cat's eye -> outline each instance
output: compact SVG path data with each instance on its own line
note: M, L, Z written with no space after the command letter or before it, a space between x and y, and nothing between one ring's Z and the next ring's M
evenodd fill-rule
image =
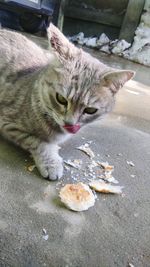
M63 105L67 106L68 102L61 94L57 93L56 94L56 99L58 102L59 103L62 105Z
M84 113L88 114L92 114L91 115L96 113L98 109L90 107L88 107L84 109Z

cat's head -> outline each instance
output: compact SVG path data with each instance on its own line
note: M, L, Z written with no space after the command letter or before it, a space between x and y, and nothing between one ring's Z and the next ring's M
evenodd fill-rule
M54 68L52 77L52 75L47 76L47 80L45 81L47 89L47 97L45 100L47 103L47 107L57 124L59 124L66 132L75 133L83 126L101 117L112 110L115 100L115 96L118 91L124 84L126 82L133 77L134 73L133 71L121 70L114 70L103 64L95 58L76 47L71 43L67 39L55 26L51 24L48 30L48 35L53 52L56 54L61 63L61 67Z

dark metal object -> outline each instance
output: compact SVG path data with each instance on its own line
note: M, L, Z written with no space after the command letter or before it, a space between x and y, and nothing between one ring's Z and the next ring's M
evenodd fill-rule
M18 29L19 29L19 27L26 31L31 33L35 33L39 31L45 31L50 21L54 21L55 25L57 23L56 18L58 17L60 2L61 4L61 0L0 0L0 22L2 26L7 27ZM15 19L17 21L17 25L15 26L12 24L16 24Z

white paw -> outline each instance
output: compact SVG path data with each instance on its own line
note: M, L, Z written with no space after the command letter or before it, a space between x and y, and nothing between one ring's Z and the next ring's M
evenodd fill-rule
M37 167L39 171L44 178L47 178L51 180L56 180L61 178L63 174L63 169L62 158L58 156L56 159L48 158L47 157L45 158L38 155L39 156L35 155L37 156L34 155L34 159Z

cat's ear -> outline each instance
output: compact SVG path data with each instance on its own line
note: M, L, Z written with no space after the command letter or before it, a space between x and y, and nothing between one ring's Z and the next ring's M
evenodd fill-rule
M51 47L53 51L60 59L64 60L68 60L75 56L77 54L77 50L78 50L63 34L60 30L51 23L47 30L48 39L50 44L50 49Z
M117 93L120 88L123 87L123 86L126 82L134 77L135 73L134 71L126 70L116 70L118 71L113 71L106 74L102 77L102 79L104 83L105 86L109 88L112 92L113 94Z

